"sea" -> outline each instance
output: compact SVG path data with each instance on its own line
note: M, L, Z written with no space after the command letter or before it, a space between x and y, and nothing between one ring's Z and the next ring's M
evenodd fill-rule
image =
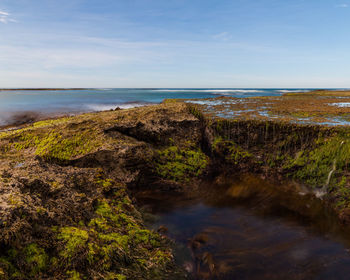
M289 89L246 88L143 88L99 88L95 89L69 90L4 90L0 91L0 125L6 125L11 123L16 116L23 114L38 114L42 116L62 114L73 114L85 112L102 111L118 108L129 108L159 103L168 98L188 99L197 98L211 98L221 96L228 96L240 98L259 96L278 96L288 92L306 92L314 89L288 88Z

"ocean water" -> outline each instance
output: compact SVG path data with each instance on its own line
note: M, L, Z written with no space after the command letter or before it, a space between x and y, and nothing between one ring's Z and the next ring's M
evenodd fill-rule
M10 122L14 115L26 112L35 112L44 115L61 113L65 114L106 110L113 109L117 107L124 108L135 107L155 103L159 103L168 98L210 98L220 96L229 96L242 98L256 96L278 96L286 92L299 91L308 91L311 89L254 89L222 88L218 89L212 88L204 88L190 89L186 88L170 89L161 88L153 89L119 89L96 89L74 90L50 90L46 91L32 90L0 91L0 125L4 125Z

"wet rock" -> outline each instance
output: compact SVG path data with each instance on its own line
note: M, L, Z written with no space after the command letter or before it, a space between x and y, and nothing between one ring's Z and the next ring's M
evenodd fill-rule
M7 119L7 123L10 125L15 126L32 123L40 119L40 114L36 112L20 112L14 114Z
M194 271L194 264L191 262L185 262L183 265L183 266L186 272L187 271L189 273L193 273Z
M168 232L168 228L163 225L161 225L157 230L158 233L162 234L166 234Z
M341 220L343 223L348 225L349 223L350 225L350 208L345 208L347 209L342 210L339 216Z
M198 242L202 244L204 244L208 242L209 238L209 236L208 235L204 233L199 233L201 234L197 234L193 239L193 240Z
M209 268L210 274L213 274L215 270L215 265L213 257L211 253L207 252L203 253L202 257L202 261L204 265L205 265Z
M189 243L189 245L192 251L194 251L198 249L202 246L202 242L201 244L200 242L195 240L191 240Z

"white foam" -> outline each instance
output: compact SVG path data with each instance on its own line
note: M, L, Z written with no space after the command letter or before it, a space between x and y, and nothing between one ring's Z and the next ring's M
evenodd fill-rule
M279 92L284 93L293 93L304 92L308 92L311 90L279 90Z
M202 105L212 105L210 106L220 105L224 104L224 102L220 100L188 100L190 101L185 101L186 103L190 103ZM232 104L235 102L229 102Z
M167 89L161 90L163 89L158 89L153 91L170 92L207 92L215 94L216 93L257 93L264 92L261 90L254 90L234 89L193 89L194 90L188 89L177 89L179 90L173 89Z
M102 111L113 110L117 108L118 107L122 109L127 109L144 106L147 104L141 103L130 103L128 104L87 104L84 106L87 110L98 111Z
M328 105L335 106L345 108L350 107L350 102L343 102L341 103L331 103Z
M118 107L122 109L136 108L137 107L147 106L147 104L143 103L135 103L131 104L123 104L116 107Z

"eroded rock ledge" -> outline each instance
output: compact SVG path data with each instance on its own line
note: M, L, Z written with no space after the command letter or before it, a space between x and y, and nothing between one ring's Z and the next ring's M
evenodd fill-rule
M187 277L174 263L170 242L164 237L145 228L141 214L134 205L131 190L149 188L164 190L183 191L196 187L202 178L224 172L254 172L267 176L292 179L324 194L323 199L338 212L341 222L349 222L349 179L348 165L350 149L350 129L252 120L226 120L204 116L198 107L180 102L171 102L158 105L132 109L97 113L39 122L25 128L0 134L0 279L181 279Z

